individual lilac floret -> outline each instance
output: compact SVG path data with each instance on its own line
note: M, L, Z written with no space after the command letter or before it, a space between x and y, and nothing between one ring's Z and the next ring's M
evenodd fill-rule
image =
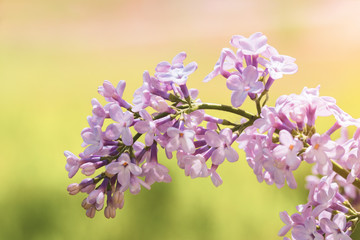
M120 184L121 184L121 188L120 191L124 192L130 185L130 180L131 174L135 176L137 176L141 174L142 173L142 169L138 166L135 164L131 162L129 154L125 153L123 153L118 159L117 161L111 163L106 166L106 172L113 175L117 174L117 179Z
M231 74L231 73L227 71L234 68L241 73L243 69L243 60L244 56L240 50L235 54L232 50L228 48L224 48L221 52L220 57L214 68L214 70L202 81L206 82L210 81L213 78L220 74L226 78L228 78Z
M212 160L213 164L218 165L219 165L224 162L225 158L230 162L234 162L238 160L239 156L237 152L230 146L233 142L233 133L230 128L226 128L222 130L221 130L219 134L214 131L207 131L205 135L205 139L208 145L217 149L212 153Z
M232 94L231 98L231 102L234 107L238 107L242 105L246 98L249 93L254 94L260 93L264 90L264 86L262 82L257 81L258 77L258 72L256 68L252 66L248 66L240 76L238 75L232 75L228 78L226 83L228 88L233 91Z
M181 147L184 151L191 154L195 152L195 146L193 140L194 140L195 132L191 130L185 130L181 131L180 129L172 127L167 128L167 134L170 138L166 146L166 150L170 152L177 150Z
M146 110L142 110L139 112L140 116L145 120L135 123L134 127L136 131L142 134L146 133L145 138L145 142L146 146L151 146L154 140L154 136L156 129L156 125L151 116Z
M173 58L172 63L164 62L159 63L156 68L156 76L160 81L167 82L173 82L179 85L184 85L186 82L189 75L194 72L197 68L197 64L196 62L192 62L185 66L184 67L183 61L184 61L186 57L186 53L185 52L181 52Z
M93 116L90 117L90 119L88 118L89 125L92 127L98 126L102 127L103 125L103 123L108 114L108 113L105 109L96 98L93 98L91 101L93 108L92 110ZM110 106L108 105L104 106L107 108Z
M168 173L169 171L166 167L158 163L158 151L157 146L158 145L154 144L151 146L150 155L148 151L147 158L146 163L145 163L141 166L142 170L142 175L140 176L145 176L145 182L150 185L151 185L155 182L165 182L167 183L172 181L172 179Z
M220 186L223 182L223 181L220 176L216 171L216 170L218 167L218 165L214 165L214 163L209 171L209 172L212 182L216 188L217 187Z
M265 148L263 151L265 158L263 165L263 166L266 171L263 177L268 184L272 184L273 181L279 189L280 188L284 186L286 180L289 187L293 189L295 189L297 186L294 176L292 172L293 171L297 169L298 165L290 166L286 163L286 158L282 157L283 158L277 158L272 155L275 155L271 153L269 149ZM254 167L254 172L256 172L255 169Z
M132 134L131 133L129 128L133 122L133 114L127 111L128 112L123 113L121 109L118 105L114 104L110 106L110 108L109 112L112 119L117 122L109 125L106 130L105 135L108 139L115 140L122 136L122 141L123 141L125 145L130 146L133 142Z
M279 236L285 236L291 228L293 228L294 225L295 227L295 223L292 219L288 214L286 211L279 213L280 218L286 225L281 228L278 233Z
M216 77L216 76L220 74L227 78L228 77L230 76L230 72L229 74L228 70L235 68L238 70L241 70L243 59L243 54L239 50L236 55L232 50L228 48L224 48L221 52L219 60L217 62L214 67L214 70L206 76L203 82L207 82Z
M292 231L292 238L295 240L322 240L324 239L323 235L317 232L317 226L315 218L312 216L310 217L308 217L303 224L294 226L293 230Z
M331 139L327 134L320 135L316 132L311 138L310 143L311 141L311 146L306 150L304 154L304 158L308 163L312 163L316 162L318 171L321 174L328 174L332 172L332 164L330 159L338 159L342 154L343 156L344 149L333 141Z
M192 178L203 177L207 177L209 176L209 172L207 167L205 158L202 155L198 154L196 155L187 155L184 157L185 165L185 174L186 176L190 176Z
M261 33L259 32L253 34L248 38L238 35L233 36L230 43L235 47L240 49L244 55L256 55L260 54L266 50L267 46L267 37Z
M310 205L316 206L313 210L313 216L317 216L326 209L330 207L335 203L337 202L336 194L338 193L338 187L337 183L333 182L334 174L331 174L333 175L322 177L319 183L319 184L312 186L309 193L308 200Z
M348 162L352 165L350 174L347 177L347 183L353 183L358 176L359 176L360 172L360 146L357 146L357 149L353 149L353 153L349 154ZM356 153L356 154L354 153L355 151Z
M347 227L346 226L346 218L345 214L340 212L341 213L336 214L332 220L326 218L322 218L320 221L320 225L321 229L325 232L326 236L326 239L333 240L351 240L346 231Z
M297 72L298 68L298 66L294 63L296 59L288 56L279 55L277 56L271 56L269 60L268 60L261 58L258 61L259 63L268 69L269 74L272 79L279 79L283 77L283 74L293 74Z
M65 168L68 172L68 177L71 178L76 174L79 169L80 165L80 159L72 153L68 151L65 151L64 154L67 159L67 163L65 167Z
M165 166L160 164L156 162L147 162L142 165L142 175L145 176L145 182L150 185L151 185L155 182L163 182L168 183L172 181L172 179L170 175L168 174L169 170Z
M294 139L291 134L287 131L285 130L281 130L279 134L279 140L281 144L276 147L273 151L274 156L278 158L286 157L286 164L293 168L297 168L301 162L299 157L297 155L299 151L303 148L303 143L299 140L296 138Z
M87 157L99 151L103 148L103 141L101 128L98 126L93 127L95 128L87 128L82 131L81 135L83 139L84 143L83 141L82 147L87 147L84 151L84 157Z
M126 82L122 80L120 81L119 82L116 88L112 85L110 81L105 80L102 87L101 85L98 89L99 94L103 96L104 96L105 100L109 102L115 102L119 103L121 107L123 107L127 109L131 107L131 105L126 102L126 101L122 99L123 93L126 86Z

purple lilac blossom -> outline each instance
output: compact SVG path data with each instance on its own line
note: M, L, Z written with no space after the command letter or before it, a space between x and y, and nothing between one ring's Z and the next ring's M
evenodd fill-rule
M238 75L232 75L228 78L226 83L228 88L229 89L233 91L231 97L231 102L234 107L238 107L242 105L246 98L248 94L257 94L262 92L264 88L264 86L262 82L257 81L258 79L258 72L255 67L251 66L248 66L240 76Z
M133 194L139 193L142 186L148 189L156 182L171 182L168 168L158 162L158 147L164 149L167 157L171 159L175 150L178 165L190 178L209 177L216 187L223 183L218 171L225 158L230 162L237 162L239 155L232 146L234 141L239 142L239 147L245 151L248 164L252 169L258 181L273 184L280 188L285 186L285 181L290 188L298 187L293 174L302 162L314 165L312 169L313 174L325 176L320 179L316 176L309 176L307 186L309 190L308 203L296 206L299 212L290 216L284 211L280 216L285 225L279 232L280 237L291 231L291 239L348 239L357 223L360 214L350 205L360 203L359 190L354 186L359 186L360 164L360 130L356 130L352 139L343 134L337 141L332 139L332 134L339 129L351 126L360 127L360 119L355 119L341 109L333 98L320 96L318 88L304 88L301 94L284 95L278 98L274 107L266 106L269 90L273 83L285 74L293 74L298 70L294 58L279 54L276 49L267 44L267 38L261 33L256 33L247 38L237 35L231 39L231 43L237 50L223 49L213 71L203 81L207 81L221 74L226 80L226 85L232 92L231 102L233 106L203 103L198 97L198 89L188 89L186 84L189 77L197 68L195 61L185 66L186 53L182 52L175 56L171 62L162 62L157 65L154 76L150 76L148 71L143 72L143 85L134 92L133 107L122 98L126 83L120 80L116 88L107 80L97 90L109 103L104 106L96 99L92 100L92 115L87 118L90 127L84 129L81 133L86 149L78 157L68 151L64 153L67 159L66 169L70 179L81 169L82 174L89 176L102 169L102 173L92 178L86 178L79 183L70 184L67 189L71 196L81 192L88 193L82 204L88 217L94 217L96 212L104 208L105 217L114 218L117 210L124 206L124 194L127 190ZM334 116L336 122L325 133L317 132L316 121L318 116ZM232 112L245 118L233 121L217 118L208 114L206 109L214 109ZM248 113L239 108L248 96L256 105L257 114ZM105 132L101 132L103 125L108 120L116 121L107 126ZM133 137L131 130L138 131ZM145 145L140 142L145 139Z

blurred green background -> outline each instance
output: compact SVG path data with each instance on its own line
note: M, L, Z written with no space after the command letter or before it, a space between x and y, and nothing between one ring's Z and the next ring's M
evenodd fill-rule
M100 212L92 219L88 219L80 205L85 195L69 196L66 190L67 184L82 180L80 175L70 181L64 168L66 161L62 151L69 150L76 154L82 152L80 132L87 125L86 118L91 112L90 100L94 97L101 99L96 88L106 79L115 84L120 80L127 80L125 98L132 99L132 92L141 85L143 70L149 70L152 74L157 63L164 60L170 61L179 51L188 52L188 62L196 61L200 67L188 82L190 87L199 88L202 101L230 104L230 91L226 89L225 80L218 78L206 84L201 81L213 68L222 47L230 47L229 40L233 34L248 36L257 31L263 32L279 53L296 57L299 68L298 73L280 80L274 85L269 103L273 104L280 94L300 93L304 86L313 87L321 84L321 94L335 97L342 108L355 117L360 117L359 103L360 27L360 1L348 0L293 1L289 0L181 0L128 1L102 0L1 0L0 5L0 70L1 148L0 239L129 239L280 239L276 234L283 225L278 216L279 211L295 212L295 206L306 202L307 192L303 189L304 177L309 171L309 166L304 166L297 172L298 190L291 190L287 187L282 189L258 183L242 154L239 162L224 164L219 171L224 181L221 187L215 188L209 179L188 179L176 165L176 160L162 160L163 164L169 167L173 182L169 184L154 184L151 191L143 190L136 196L126 195L124 210L118 211L116 219L108 220ZM238 120L235 116L229 115L230 120Z

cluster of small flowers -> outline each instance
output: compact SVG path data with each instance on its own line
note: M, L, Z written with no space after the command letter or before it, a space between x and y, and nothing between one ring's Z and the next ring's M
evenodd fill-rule
M323 240L324 238L329 239L336 239L347 240L352 238L349 237L357 222L359 216L343 196L339 192L339 186L334 181L335 174L331 174L330 176L324 176L323 178L319 179L315 177L308 179L308 187L310 191L307 204L297 206L299 213L295 213L290 217L286 211L279 214L281 219L286 225L278 232L279 236L283 236L292 229L291 233L292 239L296 240L307 239ZM288 239L286 236L284 239Z
M360 184L360 130L356 132L353 138L342 137L335 142L330 136L338 129L353 126L360 127L360 120L353 118L338 107L334 98L319 96L319 87L312 89L305 88L300 95L292 94L278 98L274 107L266 106L269 90L275 80L282 78L284 74L293 74L298 70L294 58L279 54L275 48L267 44L267 38L261 33L256 33L247 38L237 35L232 37L230 44L238 50L223 49L213 71L203 80L207 82L219 75L226 77L226 86L232 91L231 100L232 106L213 103L204 103L197 98L198 90L187 88L187 78L198 68L195 62L184 65L186 54L182 52L175 56L171 62L161 62L156 66L154 77L146 70L143 75L143 85L135 91L132 105L122 98L126 81L120 81L116 88L106 80L98 90L108 103L103 107L97 99L92 100L92 116L88 116L89 127L80 132L86 148L78 157L68 151L64 152L67 159L66 169L71 179L81 169L84 175L91 176L99 169L104 169L95 177L85 179L79 183L69 184L68 191L73 195L82 192L88 193L82 204L88 217L94 217L95 213L103 208L106 199L105 217L115 217L117 208L121 209L124 204L124 194L128 188L131 194L138 194L142 186L149 189L154 182L170 182L171 178L166 167L159 163L158 148L164 148L167 158L171 159L175 151L179 167L191 178L210 177L215 186L222 185L222 180L217 171L226 158L230 162L238 161L239 155L232 145L236 141L245 152L248 164L253 170L259 182L274 184L279 188L285 186L285 180L290 188L297 188L293 173L302 162L315 163L313 174L326 176L320 180L313 176L309 184L310 193L308 204L298 207L300 213L289 217L286 212L281 213L281 218L287 224L279 233L282 237L292 228L292 239L323 239L324 234L328 239L343 239L332 237L336 233L348 236L358 221L358 214L346 198L358 201ZM335 116L336 123L323 134L316 133L315 122L318 116ZM208 114L207 109L229 112L242 116L240 125ZM255 103L258 114L252 114L239 108L247 97ZM105 120L112 122L103 130ZM340 194L338 185L345 191ZM144 143L139 141L144 134ZM313 238L303 238L306 234Z
M353 206L358 206L360 202L359 181L358 179L359 175L358 165L360 161L360 147L359 143L360 129L357 130L352 138L348 138L348 133L346 128L342 128L342 132L341 137L336 141L338 152L340 148L341 155L338 158L329 174L320 179L316 176L320 173L317 167L313 168L313 175L310 175L306 178L309 191L308 204L296 206L299 213L295 213L290 217L287 212L280 212L280 219L286 224L279 232L279 236L284 236L292 229L291 235L293 240L308 239L334 239L349 240L351 234L360 220L360 215ZM332 133L334 130L339 128L340 124L335 124L328 132ZM344 169L341 171L335 171L340 169Z
M333 98L319 96L319 87L314 89L309 89L305 87L300 95L286 95L279 97L274 107L263 106L261 113L261 118L257 119L252 126L247 128L238 139L239 147L245 150L249 166L253 169L259 181L264 181L270 184L275 183L279 188L284 186L286 180L289 187L296 188L297 186L292 172L296 170L302 161L309 163L315 163L315 169L317 174L328 175L333 172L333 164L331 160L335 160L339 161L347 158L350 150L346 143L344 146L338 142L331 140L331 134L341 127L347 127L353 125L359 127L360 121L352 118L340 109ZM318 116L329 116L334 115L336 120L335 124L325 133L321 134L315 132L315 121ZM355 179L356 175L352 175L351 181ZM359 171L358 166L354 172ZM343 164L346 166L350 164Z

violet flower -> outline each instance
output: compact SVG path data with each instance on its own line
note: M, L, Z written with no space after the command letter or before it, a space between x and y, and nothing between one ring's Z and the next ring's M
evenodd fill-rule
M164 62L159 63L156 69L156 76L160 81L167 82L171 82L175 83L179 85L183 85L186 84L187 79L190 74L194 72L197 68L197 66L196 62L192 62L185 66L183 65L183 61L184 61L186 57L186 53L185 52L181 52L173 58L172 63Z
M153 144L155 132L156 132L156 125L151 116L146 110L141 110L139 113L140 115L144 120L135 123L134 127L136 131L142 134L146 133L145 138L145 142L146 146L150 146Z
M283 74L293 74L297 72L298 68L296 64L294 63L295 59L291 57L287 56L280 55L276 56L271 56L269 60L267 60L263 58L259 58L258 61L260 64L267 68L268 71L271 78L275 80L283 77Z
M109 112L110 116L113 120L117 122L117 123L110 124L107 128L105 132L105 136L109 139L114 140L118 139L121 135L123 141L125 145L130 146L133 142L132 135L129 128L133 122L133 114L128 111L124 113L123 113L121 109L118 105L114 104L110 106Z
M214 131L207 131L205 134L205 139L208 145L217 149L212 153L212 160L213 164L218 165L219 165L224 162L225 158L230 162L234 162L238 160L239 156L237 152L230 146L233 142L233 133L230 128L226 128L221 130L219 134Z
M263 83L258 81L257 82L258 76L258 72L256 68L252 66L248 66L240 76L238 75L232 75L227 79L226 84L229 89L232 90L231 102L234 107L238 107L242 105L246 98L249 93L255 94L260 93L263 91L264 87Z
M273 151L273 153L276 158L280 158L285 157L286 161L286 164L290 166L291 168L295 169L299 166L300 162L300 158L297 155L299 151L303 148L303 143L299 140L296 138L294 139L291 134L287 131L285 130L281 130L279 134L279 140L281 144L276 147Z
M83 141L82 147L87 147L84 151L84 157L87 157L99 151L103 148L103 141L101 128L98 126L93 127L95 128L87 128L82 131L81 135L83 139L84 143Z
M230 43L235 47L240 49L244 55L256 55L260 54L266 50L267 46L267 37L261 33L259 32L253 34L248 38L238 35L233 36Z
M167 134L170 138L167 144L166 145L166 150L170 152L177 150L180 148L184 150L185 152L190 153L194 153L195 151L195 147L193 141L195 134L196 133L192 130L183 130L183 131L177 128L172 127L168 127Z
M139 176L142 172L141 168L135 164L131 162L129 154L123 152L116 162L112 162L106 166L106 172L113 175L117 174L117 179L120 184L121 184L121 191L124 192L130 185L130 179L131 175Z

